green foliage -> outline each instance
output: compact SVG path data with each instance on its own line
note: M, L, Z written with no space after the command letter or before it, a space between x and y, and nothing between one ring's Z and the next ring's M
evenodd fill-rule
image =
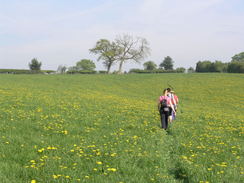
M30 70L18 69L0 69L0 73L6 74L4 73L9 74L31 74L31 71Z
M145 70L153 70L157 69L157 64L156 64L152 61L148 61L143 64Z
M165 57L163 61L159 66L159 67L164 69L165 70L173 70L173 63L174 63L171 57L170 56L166 56L168 57Z
M96 44L94 48L90 49L90 52L95 54L99 56L97 61L102 60L104 65L107 69L107 73L109 73L112 65L117 61L120 62L119 65L119 71L116 73L122 73L122 66L124 62L129 60L138 62L143 59L149 54L149 50L148 43L145 38L133 38L132 36L128 35L124 35L122 36L118 36L115 40L115 41L110 42L109 40L105 39L100 39Z
M59 64L57 71L57 73L62 74L64 74L66 72L67 68L66 66L60 65Z
M96 44L94 48L90 49L90 52L94 54L98 55L98 61L101 60L105 61L103 63L104 65L107 69L107 73L109 73L111 68L111 67L117 59L119 54L117 44L116 46L115 42L111 42L108 40L104 39L100 39Z
M74 72L78 72L79 71L78 67L74 66L70 66L72 67L69 67L67 73Z
M243 95L244 85L244 78L242 74L199 74L160 74L95 75L1 75L0 80L0 122L1 137L0 142L0 176L1 182L28 183L35 182L87 182L91 183L124 182L155 182L178 183L185 182L242 183L244 172L243 124L244 120L243 105L240 101ZM171 124L168 132L161 129L158 112L156 108L156 100L164 88L168 88L168 83L172 84L180 100L176 121Z
M211 72L211 68L212 64L211 61L199 61L198 63L197 61L196 68L196 72Z
M227 72L228 71L230 73L244 73L244 62L232 62L228 64Z
M42 63L40 62L35 58L33 58L29 64L29 67L31 71L40 71L41 69L41 67Z
M36 71L34 72L29 70L21 69L0 69L0 73L3 74L48 74L55 73L55 71L51 70L46 70Z
M223 63L220 61L216 61L213 63L211 63L210 71L213 72L227 72L227 68L228 64L227 63Z
M210 62L212 61L199 61L196 66L196 72L221 72L238 73L242 73L244 72L244 68L243 64L244 62L237 62L223 63L220 61Z
M108 71L101 70L100 69L99 74L106 74L107 72Z
M189 67L187 70L188 73L192 73L195 72L194 68L193 67Z
M56 72L53 70L41 70L41 73L48 74L54 74Z
M95 64L92 60L86 59L82 59L82 60L76 63L76 66L77 70L81 70L92 71L96 68Z
M133 68L135 69L131 69L130 68L129 73L151 73L154 71L146 70L139 69Z
M129 73L134 73L143 74L143 73L147 74L148 72L148 74L153 73L176 73L176 70L165 70L161 69L149 70L135 69L130 69Z
M67 74L96 74L97 72L98 71L90 70L69 70L68 69Z
M186 69L183 67L178 67L180 68L176 68L175 71L178 73L185 73Z
M210 62L212 61L199 61L196 66L196 72L226 72L227 70L228 63L227 65L227 63L223 63L220 61Z
M240 52L242 53L237 54L232 57L232 61L230 62L244 62L244 52Z

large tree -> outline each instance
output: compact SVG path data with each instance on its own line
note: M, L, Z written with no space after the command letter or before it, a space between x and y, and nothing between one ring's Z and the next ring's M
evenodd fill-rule
M95 64L92 60L86 59L82 59L82 60L76 63L76 68L77 66L78 70L94 70L96 68Z
M174 62L170 56L166 56L168 57L165 57L161 64L160 63L159 67L164 69L167 70L173 70L173 64Z
M149 44L146 39L138 37L134 38L135 37L125 34L121 36L118 36L115 40L115 42L119 50L119 55L118 59L119 63L119 68L118 73L122 73L122 67L125 62L129 60L137 62L139 62L145 58L150 54Z
M240 62L234 61L236 62L230 62L228 65L227 71L230 73L244 73L244 62Z
M57 69L57 73L64 74L66 72L67 68L66 66L60 65L59 65Z
M206 61L201 61L197 62L196 67L196 72L227 72L228 63L224 63L220 61L210 62L212 61L204 60Z
M90 49L90 52L94 54L98 55L98 61L103 60L103 63L104 65L107 69L107 73L109 73L112 65L113 65L118 58L118 48L115 42L111 42L108 40L104 39L100 39L96 44L94 48Z
M192 73L195 72L194 68L193 67L189 67L187 70L188 73Z
M210 68L210 72L226 72L227 68L227 64L220 61L217 61L217 60L211 64Z
M244 52L240 52L242 53L237 54L232 57L232 62L244 62Z
M76 73L80 70L75 66L72 66L68 68L68 72L71 73Z
M40 71L41 69L41 67L42 63L40 62L35 58L33 58L29 64L29 67L31 71Z
M180 68L176 68L175 71L178 73L185 73L186 69L183 67L178 67Z
M195 71L198 72L210 72L210 70L212 66L212 65L211 61L205 60L206 61L201 61L197 62Z
M145 70L155 70L157 68L157 64L156 64L152 61L148 61L143 64Z

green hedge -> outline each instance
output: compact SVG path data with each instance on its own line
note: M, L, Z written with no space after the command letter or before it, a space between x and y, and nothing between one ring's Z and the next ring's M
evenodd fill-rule
M47 74L53 73L56 71L50 70L48 70L34 71L22 69L0 69L0 73L3 74L42 74L49 73Z
M70 70L72 71L67 71L67 74L96 74L97 72L97 71L83 70L78 71Z
M147 74L154 73L178 73L178 71L174 70L166 70L160 69L152 70L148 70L136 69L132 69L128 72L131 73L137 73L142 74L149 73Z
M99 74L107 74L107 71L101 70L100 69Z
M41 70L42 73L53 74L51 73L56 73L56 71L50 70Z
M15 74L30 74L30 70L18 69L0 69L0 73Z

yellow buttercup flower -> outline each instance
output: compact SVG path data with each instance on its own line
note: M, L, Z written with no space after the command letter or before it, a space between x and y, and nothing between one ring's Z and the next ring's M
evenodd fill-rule
M114 172L118 170L115 168L109 168L106 170Z

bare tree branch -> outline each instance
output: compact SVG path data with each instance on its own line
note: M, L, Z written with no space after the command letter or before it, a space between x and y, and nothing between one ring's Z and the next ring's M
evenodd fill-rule
M129 60L137 62L139 62L145 58L150 54L150 50L148 45L149 45L146 39L138 37L134 39L132 36L125 34L126 35L118 36L115 41L119 49L120 54L119 55L118 60L120 63L118 72L121 73L122 71L122 66L124 62Z

